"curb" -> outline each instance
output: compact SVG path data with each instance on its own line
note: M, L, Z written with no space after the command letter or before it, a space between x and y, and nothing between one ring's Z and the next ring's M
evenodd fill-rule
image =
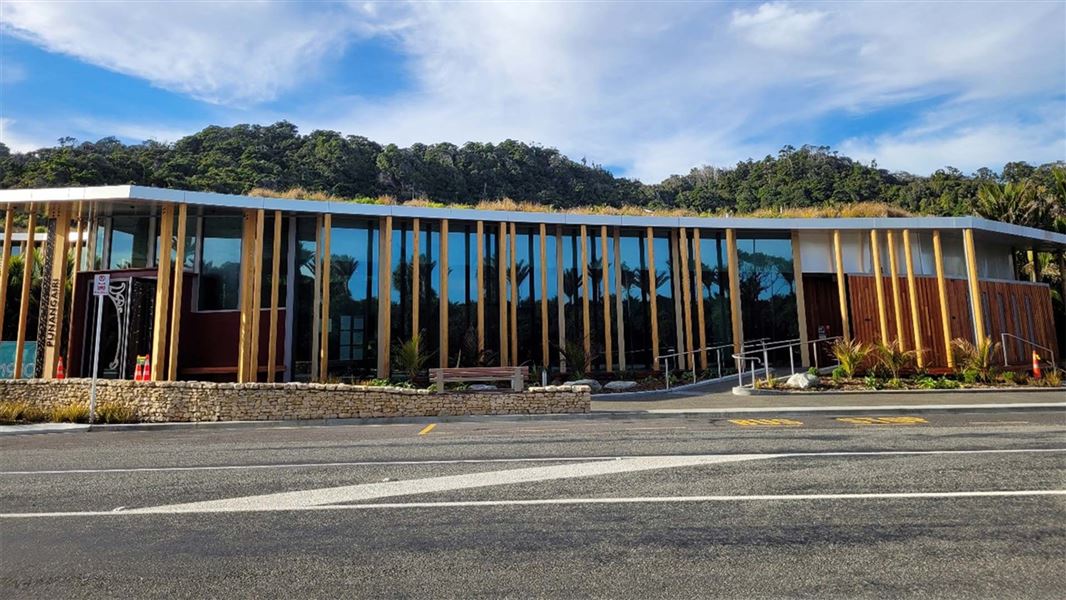
M808 391L800 390L753 389L746 387L733 387L732 394L739 396L775 396L832 395L926 394L975 393L1052 393L1059 391L1066 393L1066 388L1036 387L1019 387L1010 387L961 388L948 389L893 389L871 390L814 390Z
M797 415L802 414L868 414L873 413L896 414L949 413L960 413L1010 411L1063 411L1066 415L1066 401L1053 403L998 403L955 405L885 405L814 407L810 406L792 406L737 408L679 409L650 409L646 411L656 416L671 417L681 416L730 417L746 414L763 414L771 413Z

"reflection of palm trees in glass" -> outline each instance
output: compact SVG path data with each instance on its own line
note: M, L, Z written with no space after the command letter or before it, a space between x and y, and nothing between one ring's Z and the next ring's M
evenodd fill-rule
M563 286L564 292L569 298L573 299L577 298L579 292L583 282L580 274L576 268L569 268L564 271L563 282Z
M345 255L331 257L331 294L334 287L341 287L350 299L352 296L350 288L350 283L359 268L360 262L351 256Z

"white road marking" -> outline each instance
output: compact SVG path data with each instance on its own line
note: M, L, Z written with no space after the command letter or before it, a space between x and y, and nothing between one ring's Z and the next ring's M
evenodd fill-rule
M793 411L811 412L870 411L900 410L907 411L924 410L984 409L1038 408L1053 409L1061 409L1066 408L1066 402L1051 402L1049 403L999 403L977 404L903 405L843 406L793 406L771 407L731 408L698 408L676 409L649 409L644 412L656 414L713 413L722 413L735 414L777 412L786 413Z
M445 459L382 461L356 461L236 465L149 467L23 471L0 471L0 476L88 474L154 472L277 469L378 466L403 466L505 463L578 462L607 461L640 457L632 455L615 456L547 457L472 459ZM832 456L925 455L956 454L996 454L1066 452L1066 448L1021 448L1013 449L933 450L859 451L817 452L794 452L760 456L772 456L778 458Z
M323 511L348 510L484 507L562 505L727 502L850 500L904 499L943 499L1066 496L1066 490L990 490L990 491L855 493L774 495L740 495L652 497L590 498L565 498L516 500L457 501L323 505L261 509L256 511ZM165 507L113 512L96 512L92 511L41 513L12 513L0 514L0 518L85 517L94 516L175 514L171 511L158 510ZM195 514L186 510L185 514Z
M363 484L178 504L126 510L131 513L230 512L276 510L357 502L373 499L513 484L604 475L772 458L778 456L769 454L739 455L657 456L547 466L389 482Z

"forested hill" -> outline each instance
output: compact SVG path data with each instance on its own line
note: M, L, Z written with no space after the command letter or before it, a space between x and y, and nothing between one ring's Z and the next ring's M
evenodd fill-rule
M25 153L13 153L0 143L0 187L11 188L131 184L243 194L256 187L282 191L297 187L348 198L390 196L400 200L424 198L443 203L467 203L504 198L568 208L601 205L611 206L638 205L654 209L680 208L698 212L747 212L759 209L796 208L870 201L884 202L917 213L949 215L973 213L980 186L1010 182L1035 182L1034 189L1053 188L1052 164L1036 167L1020 162L1006 164L1000 173L986 168L968 176L949 166L929 176L894 173L841 156L825 147L785 147L775 156L741 162L730 168L701 167L654 184L616 177L598 165L571 160L554 149L517 142L413 145L407 149L329 131L315 131L303 136L292 123L282 122L267 126L210 127L172 143L146 142L129 146L113 138L80 143L70 137L60 140L58 146Z

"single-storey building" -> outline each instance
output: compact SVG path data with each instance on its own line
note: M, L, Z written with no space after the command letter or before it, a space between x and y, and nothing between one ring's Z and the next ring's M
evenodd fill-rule
M317 381L389 377L395 349L418 332L433 365L529 365L559 372L578 356L599 371L657 370L669 359L671 368L734 369L732 355L761 342L796 341L794 361L813 364L826 348L811 342L841 337L899 343L918 352L926 368L950 367L952 339L1005 341L1005 360L1024 365L1037 347L1059 354L1049 286L1022 275L1016 257L1028 251L1064 252L1066 235L973 217L852 218L713 218L493 211L268 198L131 186L0 190L0 209L7 211L1 280L3 345L12 345L5 376L53 377L62 356L68 377L90 373L95 321L94 273L111 274L103 305L100 370L104 377L133 378L137 356L151 355L151 378L245 381ZM21 212L31 228L46 227L38 258L43 261L42 278L8 282L10 258L27 236L13 224Z

